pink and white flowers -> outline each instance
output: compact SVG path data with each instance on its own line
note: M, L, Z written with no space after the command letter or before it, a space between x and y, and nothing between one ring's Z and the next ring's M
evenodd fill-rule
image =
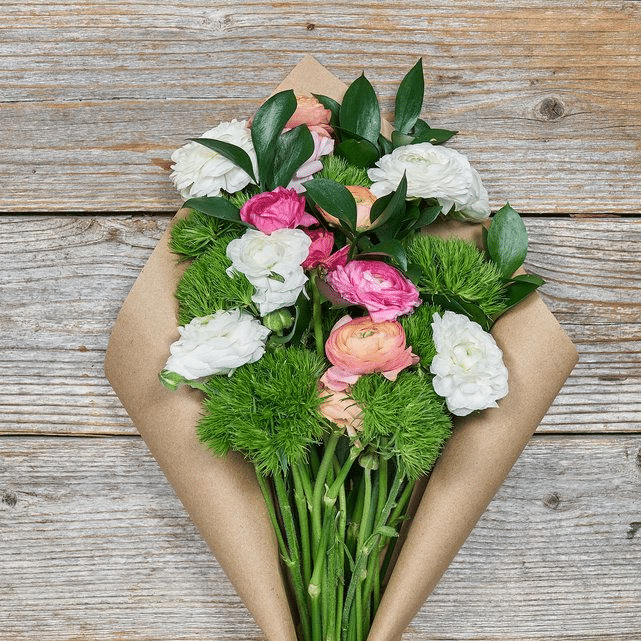
M338 266L332 271L328 273L326 279L328 283L343 299L357 305L365 307L375 322L394 320L399 316L410 313L413 309L421 304L420 296L417 288L395 268L381 261L354 260L343 266Z

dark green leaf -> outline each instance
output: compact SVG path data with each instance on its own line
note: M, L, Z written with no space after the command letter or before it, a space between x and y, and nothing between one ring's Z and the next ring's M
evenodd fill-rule
M422 59L419 60L406 75L403 79L397 91L395 102L395 126L398 131L403 134L409 133L419 117L421 112L424 94L424 79L423 74Z
M410 135L401 133L401 132L394 130L391 137L391 142L394 149L414 143L414 137Z
M374 164L379 157L379 150L373 144L368 141L364 140L346 139L336 147L334 153L338 156L343 158L351 164L359 167L368 168Z
M420 213L418 217L414 220L410 226L405 229L406 234L413 230L420 229L429 225L434 222L442 210L442 206L440 204L432 205L421 203L419 209Z
M342 185L331 180L323 178L315 178L305 183L306 195L319 207L345 224L349 230L354 231L356 227L357 213L357 207L356 202L352 194Z
M527 254L528 242L527 232L524 224L518 213L507 204L494 215L487 234L487 248L490 258L498 267L502 276L509 279L513 274L523 263Z
M538 286L545 284L545 280L541 277L535 274L521 274L509 279L509 282L522 283L526 283Z
M435 145L444 143L458 133L457 131L452 131L444 129L432 129L427 122L419 119L416 123L412 132L415 138L412 144L428 142Z
M340 111L340 126L366 139L375 144L380 133L381 123L380 110L375 92L369 81L361 74L348 88L344 95Z
M200 138L190 139L218 153L231 161L250 176L254 183L258 182L254 173L252 162L248 154L242 148L227 142L214 139Z
M274 170L272 182L269 186L270 191L274 189L278 186L287 187L292 177L302 164L311 157L314 151L314 141L310 132L306 125L301 125L283 134L276 139L276 151L274 161Z
M340 111L341 105L335 100L327 96L320 94L312 94L325 108L330 110L332 114L330 124L332 127L339 124Z
M296 110L297 103L293 90L287 90L276 94L263 103L254 116L251 129L252 140L257 157L260 183L263 189L270 181L276 148L275 143L287 122Z
M312 306L311 301L301 292L295 304L295 315L294 322L290 330L286 335L280 336L273 334L269 338L271 344L283 344L290 343L295 344L299 343L306 329L308 329L312 313Z
M399 240L393 239L391 240L387 240L377 244L371 244L368 250L362 253L358 254L356 258L362 258L366 256L374 256L379 255L388 257L393 259L400 268L400 269L404 271L408 268L407 255L403 245Z
M493 320L485 314L479 306L464 300L459 297L449 293L436 294L428 293L421 293L423 300L433 305L467 316L471 320L478 323L486 332L492 327Z
M506 302L506 310L513 307L520 302L539 287L543 283L539 282L514 279L508 286L506 289L505 304ZM538 276L536 278L542 281Z
M247 227L253 227L240 219L239 208L234 205L225 198L221 197L200 197L188 199L183 206L190 208L215 218L236 222Z
M423 277L423 273L420 267L416 264L411 263L413 264L409 264L405 271L405 274L409 280L410 280L417 286L419 285L422 277Z
M391 141L386 138L381 134L378 139L378 146L382 154L384 155L392 153L394 148Z
M284 283L285 281L285 277L271 270L267 277L269 279L273 280L277 282Z
M405 211L406 205L407 183L405 172L397 188L393 193L391 198L386 204L384 208L376 207L378 200L374 202L370 211L370 220L372 224L369 229L374 229L381 226L392 218L402 215Z

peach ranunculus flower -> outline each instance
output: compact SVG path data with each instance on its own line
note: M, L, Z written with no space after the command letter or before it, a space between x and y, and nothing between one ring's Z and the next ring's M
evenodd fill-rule
M335 391L345 391L358 380L361 375L379 372L388 379L394 381L401 370L418 363L419 357L412 353L412 348L407 346L404 328L396 321L388 321L376 323L368 316L353 319L348 314L336 323L325 345L326 355L333 366L324 373L320 380L325 387Z
M297 105L296 110L285 126L285 130L292 129L302 124L306 124L311 132L315 132L321 136L327 137L331 137L333 130L329 124L331 117L331 111L323 106L315 97L300 95L296 95Z
M354 437L363 427L363 414L361 406L345 392L331 390L321 383L319 386L321 396L326 398L318 408L320 413L339 427L344 428L347 433L350 437Z
M370 228L372 224L370 220L370 210L377 197L367 188L362 186L346 186L346 188L353 196L356 202L357 208L357 214L356 227L357 231L364 231ZM335 226L339 224L338 219L319 208L320 213L328 223Z

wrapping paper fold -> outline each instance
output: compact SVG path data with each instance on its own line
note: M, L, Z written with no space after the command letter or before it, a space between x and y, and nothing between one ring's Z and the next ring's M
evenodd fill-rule
M195 428L201 409L201 393L182 387L177 393L166 390L157 379L167 357L169 345L177 338L177 305L173 294L183 269L168 248L169 230L158 243L124 303L111 334L104 371L122 403L202 535L269 641L296 641L296 636L280 566L275 538L252 467L239 454L215 459L197 440ZM369 637L369 641L396 641L441 577L510 470L577 361L576 349L537 294L533 295L498 320L492 332L503 352L509 372L510 393L498 405L476 416L456 420L455 431L431 475L391 575ZM339 100L347 87L311 57L305 57L277 89L293 88L298 93L321 93ZM451 222L434 229L434 233L472 238L480 235L480 226Z

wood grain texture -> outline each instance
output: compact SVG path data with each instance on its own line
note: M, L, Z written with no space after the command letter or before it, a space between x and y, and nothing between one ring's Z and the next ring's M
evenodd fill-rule
M0 173L12 177L0 192L0 211L171 211L180 205L164 170L172 150L221 121L249 115L305 53L312 53L342 80L351 81L365 68L379 93L384 112L390 113L397 84L419 55L424 58L428 91L423 113L434 126L455 128L461 132L451 145L467 154L486 182L495 209L509 199L516 208L529 213L570 212L640 213L641 190L639 153L641 136L641 5L637 2L538 0L532 3L479 1L398 3L386 1L317 3L208 2L196 0L174 3L151 1L18 2L7 0L0 5Z
M110 329L126 295L169 220L167 216L57 216L8 216L0 218L0 270L3 275L2 302L0 309L0 368L4 375L0 393L0 434L132 434L136 432L103 375L102 364ZM544 219L530 218L526 222L531 240L528 267L548 280L543 289L544 298L579 348L580 362L541 425L541 431L639 431L641 424L641 344L638 328L641 321L641 219Z
M135 641L260 640L262 636L180 506L139 438L56 438L0 437L0 529L3 541L0 562L0 641L130 640ZM404 637L405 641L430 639L477 640L501 639L539 641L568 639L624 641L638 640L638 612L641 601L639 538L641 475L641 436L584 437L535 436L443 579Z

